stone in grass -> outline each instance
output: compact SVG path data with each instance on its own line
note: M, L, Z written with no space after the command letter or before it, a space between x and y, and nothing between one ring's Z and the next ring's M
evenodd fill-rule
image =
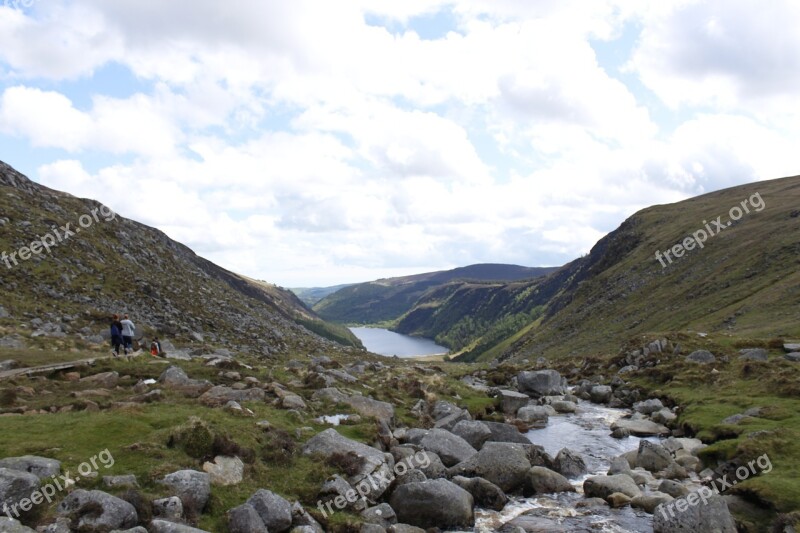
M710 352L706 350L698 350L693 352L686 357L686 361L692 362L700 364L707 364L715 362L716 360L715 356Z
M246 503L228 511L228 528L230 533L269 533L267 528L257 511L252 505Z
M268 490L260 489L247 501L256 511L266 526L270 533L281 533L288 530L291 526L292 520L291 504L282 497Z

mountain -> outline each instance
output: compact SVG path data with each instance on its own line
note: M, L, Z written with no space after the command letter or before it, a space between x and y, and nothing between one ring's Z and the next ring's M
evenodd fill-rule
M408 276L384 279L348 286L325 297L312 307L324 319L340 323L355 324L379 324L397 319L412 309L417 301L428 291L459 280L480 281L513 281L539 277L555 270L555 268L538 268L501 264L478 264L445 271L439 271Z
M600 240L587 256L571 262L541 282L537 290L553 294L540 316L503 344L503 349L486 352L481 358L579 355L617 350L620 339L653 333L694 331L740 338L800 338L800 323L797 319L800 305L800 176L747 184L699 196L678 203L649 207L631 216L620 227Z
M352 284L341 284L336 286L324 287L302 288L289 288L289 290L296 294L301 301L309 307L313 307L318 302L325 297L335 292L351 285Z
M120 216L94 200L80 199L35 183L0 161L0 300L7 342L58 346L66 336L83 346L103 341L98 335L108 329L108 317L113 313L128 312L140 331L150 336L158 335L198 349L210 344L267 356L295 350L334 349L342 344L361 348L361 344L346 328L324 322L288 290L230 272L195 254L189 248L168 238L163 232Z

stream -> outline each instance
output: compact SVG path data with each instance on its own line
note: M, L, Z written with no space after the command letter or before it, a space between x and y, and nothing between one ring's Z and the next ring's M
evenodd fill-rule
M643 511L626 507L612 510L609 506L576 508L575 504L584 499L582 488L584 480L593 475L607 474L611 459L621 454L638 448L640 439L635 436L620 440L610 437L610 425L617 419L627 414L626 410L609 408L581 400L578 413L551 416L546 428L530 430L526 435L532 443L543 446L546 452L554 457L560 449L566 447L580 454L585 460L589 475L571 480L578 493L562 493L529 498L513 497L501 512L476 508L475 532L486 533L499 530L504 524L525 513L557 522L565 531L574 532L638 533L652 531L652 516ZM560 531L556 529L544 528L536 531Z

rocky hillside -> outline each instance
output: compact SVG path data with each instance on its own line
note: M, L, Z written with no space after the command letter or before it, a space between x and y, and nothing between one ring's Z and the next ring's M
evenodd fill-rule
M542 282L541 289L553 293L540 321L530 324L514 338L505 343L502 352L488 352L483 357L581 354L613 351L621 339L649 333L690 330L739 338L800 338L797 310L800 300L800 176L748 184L707 194L674 204L653 206L635 214L594 246L589 255L572 262Z
M196 255L189 248L168 238L160 231L116 215L98 202L79 198L38 185L0 161L0 302L0 324L4 336L0 343L11 346L60 346L64 348L85 348L102 343L109 314L127 312L138 326L140 334L164 336L190 349L211 345L267 356L295 349L338 346L331 341L357 347L361 343L345 328L326 323L307 308L290 291L232 273Z
M348 286L320 300L313 308L319 315L327 320L350 324L377 324L395 320L411 310L427 291L435 290L455 281L513 281L536 278L552 272L556 269L547 267L542 268L500 264L477 264L445 271L434 272L402 277L384 279Z

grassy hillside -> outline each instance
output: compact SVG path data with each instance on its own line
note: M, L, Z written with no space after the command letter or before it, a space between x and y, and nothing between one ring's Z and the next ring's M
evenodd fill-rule
M555 268L533 268L514 265L492 264L478 264L446 271L433 272L410 276L385 279L353 285L340 290L320 300L313 308L322 318L331 321L349 324L377 324L395 320L411 310L415 304L428 290L439 287L457 280L482 281L513 281L536 278L553 271Z
M298 288L289 288L304 304L310 308L314 306L319 301L325 297L337 291L349 286L351 284L344 284L328 287Z
M800 337L800 324L797 311L800 299L800 176L748 184L715 192L674 204L654 206L637 213L596 244L589 255L567 265L544 281L558 291L547 306L543 319L500 353L492 350L482 357L582 354L605 352L615 349L620 338L650 332L690 330L737 337ZM672 251L668 260L663 253L700 230L708 235L702 246L686 247L677 258ZM717 216L725 229L717 229ZM743 201L750 212L744 214ZM661 262L655 255L661 251Z
M83 348L102 343L97 334L108 330L108 315L128 311L142 334L163 336L184 345L200 348L209 343L266 356L287 351L296 346L336 347L321 337L360 347L359 341L344 328L324 322L287 290L232 273L200 257L157 230L119 216L95 201L82 199L38 185L0 161L0 244L2 277L0 281L4 334L13 336L13 343L30 346L46 343Z

